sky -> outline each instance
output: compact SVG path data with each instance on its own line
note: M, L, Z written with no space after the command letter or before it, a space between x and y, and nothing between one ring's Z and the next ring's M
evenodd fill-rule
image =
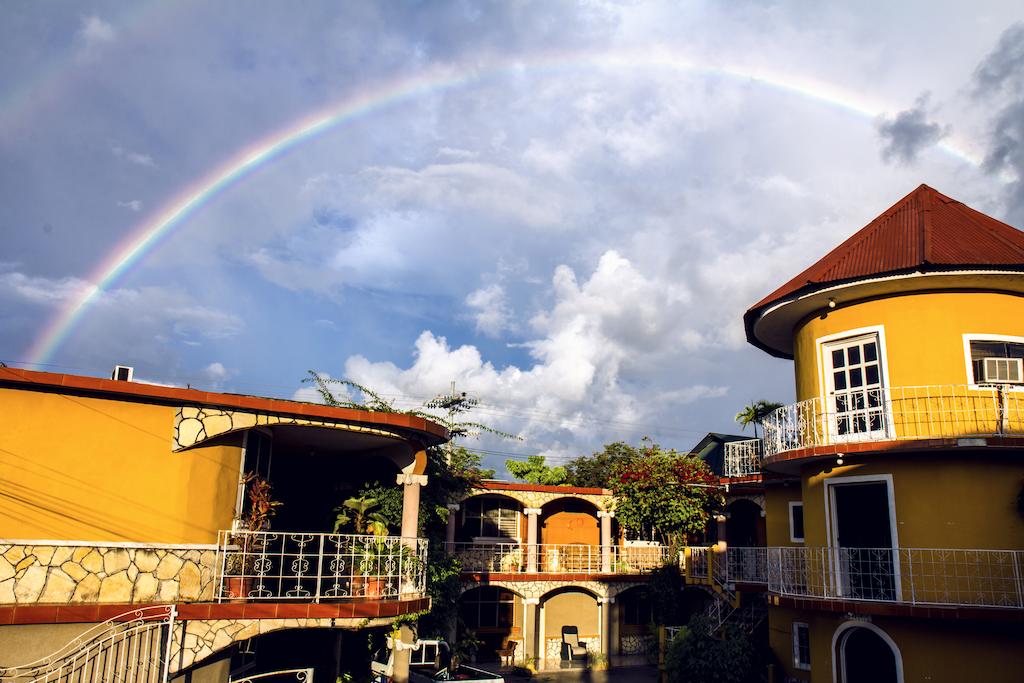
M1016 227L1024 227L1024 11L1018 2L468 2L47 2L7 0L0 9L0 360L12 366L106 376L115 364L132 365L140 381L315 401L303 378L309 370L362 383L407 409L455 387L481 402L474 417L521 439L470 441L499 472L506 458L542 454L556 464L618 440L636 443L643 437L685 452L709 431L739 432L733 415L751 400L794 401L792 366L747 345L740 316L752 305L923 182Z

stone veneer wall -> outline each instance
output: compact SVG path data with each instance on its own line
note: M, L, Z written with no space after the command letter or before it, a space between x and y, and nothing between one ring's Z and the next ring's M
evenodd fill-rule
M560 660L562 642L561 637L557 638L546 638L545 659L550 660ZM581 636L578 641L586 647L589 654L600 652L600 638L596 636L585 637Z
M130 603L208 601L214 598L216 550L199 547L123 547L112 545L73 545L0 543L0 604Z
M644 654L648 652L654 644L654 637L650 635L624 635L620 637L620 653L624 655L640 654Z

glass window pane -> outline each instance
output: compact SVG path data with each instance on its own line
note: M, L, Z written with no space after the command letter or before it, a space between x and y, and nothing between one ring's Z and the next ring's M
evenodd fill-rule
M852 401L852 409L857 410L864 409L865 405L865 392L856 392L851 395Z
M844 367L844 354L842 349L837 349L832 351L832 363L834 368L839 368Z
M872 411L869 413L870 419L870 431L878 431L882 429L882 424L881 413L877 411Z
M878 365L869 365L865 367L866 382L869 385L879 384L879 369Z
M845 416L838 418L837 423L837 433L840 435L844 435L850 433L850 426L849 417Z
M866 417L863 413L855 416L855 426L854 431L857 433L862 433L867 431L867 424Z
M866 362L877 361L877 346L875 342L870 342L863 345L864 354L864 358Z
M839 413L843 413L849 411L849 403L847 394L837 394L835 398L836 406L836 411Z
M513 625L513 604L503 602L498 605L497 626L510 627Z
M853 346L848 349L848 354L849 364L859 364L861 360L860 346Z
M863 386L863 381L862 370L859 368L853 368L849 370L849 379L850 387L859 387Z
M846 379L846 375L844 371L834 372L834 390L845 390L847 387Z
M868 391L867 392L867 402L868 406L872 408L878 408L881 404L881 399L882 389L873 389Z

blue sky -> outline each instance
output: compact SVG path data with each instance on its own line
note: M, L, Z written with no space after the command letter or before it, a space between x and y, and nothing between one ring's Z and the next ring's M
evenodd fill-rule
M309 398L300 381L308 368L365 383L407 407L456 385L484 402L480 418L524 437L521 442L478 441L482 449L545 454L557 462L611 442L650 436L665 445L687 450L707 431L736 431L732 416L751 399L793 400L792 366L745 345L742 311L923 182L1017 226L1024 226L1024 14L1017 3L733 3L621 2L277 3L133 2L57 3L12 1L0 7L0 360L27 364L39 336L119 245L200 179L244 150L326 107L410 81L420 86L300 143L214 196L94 299L45 368L103 375L116 363L130 364L144 380L237 392Z

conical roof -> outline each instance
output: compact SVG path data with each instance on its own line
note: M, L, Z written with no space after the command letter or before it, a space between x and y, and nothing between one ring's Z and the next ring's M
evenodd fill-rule
M772 305L834 285L889 275L916 272L981 269L1024 270L1024 232L980 212L926 185L922 184L815 263L751 307L744 316L749 340L757 346L766 348L753 334L754 322Z

